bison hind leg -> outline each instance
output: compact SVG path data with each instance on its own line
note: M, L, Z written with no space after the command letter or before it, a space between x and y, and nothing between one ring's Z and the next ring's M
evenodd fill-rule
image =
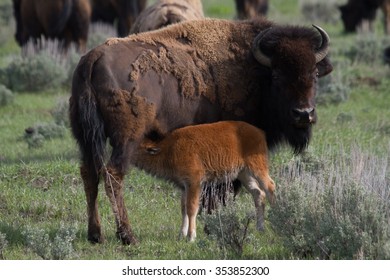
M137 244L138 242L133 233L130 225L126 207L125 207L123 188L124 190L123 180L129 164L129 160L132 144L128 144L126 145L120 145L114 146L109 163L102 170L102 174L104 178L106 195L108 196L115 219L117 228L116 235L118 239L122 241L122 243L126 245L133 244Z
M92 166L85 163L80 167L80 173L83 180L84 185L84 189L87 201L88 225L88 240L92 243L102 243L104 239L102 235L101 230L100 218L98 212L98 207L97 200L99 179L99 175Z

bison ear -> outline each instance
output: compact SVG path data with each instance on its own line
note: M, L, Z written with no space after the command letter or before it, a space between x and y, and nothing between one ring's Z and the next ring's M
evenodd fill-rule
M329 59L327 56L319 62L317 63L318 75L320 77L324 76L332 72L333 68L332 64L331 64Z

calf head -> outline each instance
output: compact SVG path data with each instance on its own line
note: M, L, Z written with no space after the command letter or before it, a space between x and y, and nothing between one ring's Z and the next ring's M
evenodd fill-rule
M272 27L260 33L254 40L253 53L256 60L265 66L269 67L269 89L266 95L268 108L261 108L268 114L261 118L266 118L269 127L265 129L267 133L267 139L271 147L282 139L287 141L297 152L301 152L307 145L310 139L312 126L317 120L315 101L318 78L328 74L332 71L332 67L327 57L329 41L329 37L324 30L317 26L311 28L289 27Z

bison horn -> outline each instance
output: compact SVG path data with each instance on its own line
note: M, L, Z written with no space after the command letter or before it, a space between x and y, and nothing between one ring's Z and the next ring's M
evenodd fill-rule
M322 40L321 46L317 49L315 54L316 62L317 63L323 60L328 53L329 49L329 43L330 39L327 33L322 28L318 26L313 24L313 27L318 30L319 33L321 34Z
M253 49L252 47L253 54L256 60L261 64L268 67L271 67L271 61L270 57L269 57L262 52L260 47L262 39L263 39L264 35L270 31L271 29L271 27L259 33L255 38L253 44Z

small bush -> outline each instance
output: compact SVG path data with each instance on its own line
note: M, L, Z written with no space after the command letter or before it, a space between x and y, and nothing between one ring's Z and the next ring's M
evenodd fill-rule
M60 227L53 238L50 238L49 234L45 230L41 229L28 227L22 232L25 237L27 247L29 248L39 256L43 259L48 260L50 259L57 260L67 259L71 257L74 252L73 246L73 242L76 236L77 229L74 226L68 227L61 223Z
M217 210L213 214L205 216L205 227L208 232L210 237L218 242L219 246L226 251L230 251L237 256L241 256L243 252L244 246L248 238L248 230L250 222L254 220L254 212L245 212L240 205L236 204L231 201L228 205Z
M3 46L9 39L9 38L13 36L13 29L9 26L13 26L9 23L11 23L11 19L13 18L12 9L12 5L10 1L4 3L0 3L0 26L1 24L0 33L0 46Z
M390 206L388 202L390 195L390 178L386 175L390 171L387 164L388 158L382 159L362 154L362 152L355 148L349 154L342 152L343 157L331 159L319 159L325 164L315 165L310 163L314 159L309 157L309 163L306 165L305 158L293 160L275 179L278 183L278 196L277 205L270 209L268 217L276 233L283 238L285 246L293 252L293 256L297 258L342 259L390 259Z
M8 245L8 241L7 240L6 235L0 232L0 259L5 259L4 256L4 251Z
M353 63L363 63L369 65L377 65L383 63L383 46L389 44L389 39L385 37L381 37L374 33L364 33L356 35L356 41L350 47L345 50L343 54L350 59Z
M5 85L0 84L0 107L3 106L5 106L13 102L14 98L13 92L4 86Z
M6 86L15 91L30 91L35 92L48 89L59 88L67 77L67 73L62 64L43 52L31 57L16 57L3 71L2 79L5 79Z
M38 123L30 127L25 129L24 139L27 143L29 148L39 148L43 147L45 141L52 139L59 138L63 137L66 133L67 129L70 125L68 114L68 107L69 107L67 99L58 100L56 107L51 111L54 120L51 122L42 123Z
M6 24L10 22L13 17L13 9L11 1L7 1L5 2L1 2L0 5L0 21L2 24Z
M318 22L320 21L326 23L335 23L339 22L340 18L340 14L337 8L337 6L334 0L323 1L319 0L301 0L300 5L302 14L307 21L312 22Z
M37 124L32 127L27 128L25 131L24 139L27 143L29 148L39 148L43 146L45 140L47 140L55 138L60 138L64 136L66 131L66 127L62 125L59 125L53 122L54 123L43 123Z
M108 38L113 37L117 37L117 33L115 29L114 29L112 25L110 25L102 23L95 23L91 25L90 26L90 30L88 38L87 47L89 49L91 49L99 45L104 43Z
M60 126L68 127L70 126L69 113L68 115L69 107L68 99L61 99L63 100L58 100L58 101L55 108L53 109L51 113L54 119L55 124L59 125Z
M318 83L318 93L316 99L317 104L322 105L335 105L344 102L348 100L351 87L350 77L341 72L341 68L345 70L346 65L344 64L340 67L337 65L334 66L335 70L329 75L321 78Z

